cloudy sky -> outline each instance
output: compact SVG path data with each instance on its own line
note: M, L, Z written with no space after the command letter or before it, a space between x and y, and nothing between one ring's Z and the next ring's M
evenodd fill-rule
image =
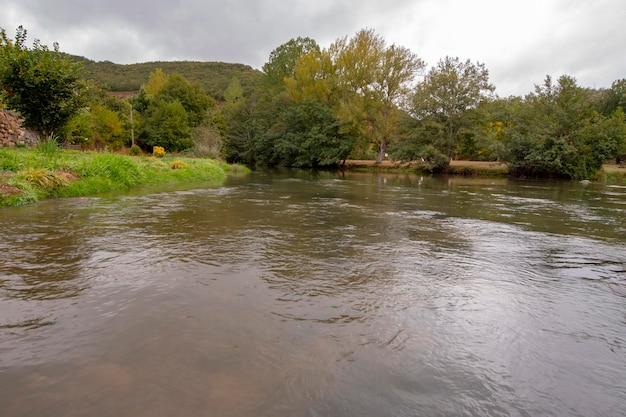
M407 47L432 66L445 55L484 63L490 72L490 78L500 96L526 95L549 74L555 78L565 74L575 77L581 87L609 88L614 80L626 78L626 3L622 0L284 0L105 0L0 0L0 25L12 38L18 25L23 25L29 32L29 46L35 38L47 45L58 42L62 51L99 61L107 60L122 64L151 61L190 60L242 63L260 69L273 49L292 38L309 36L325 48L342 36L352 37L359 29L372 28L388 42Z

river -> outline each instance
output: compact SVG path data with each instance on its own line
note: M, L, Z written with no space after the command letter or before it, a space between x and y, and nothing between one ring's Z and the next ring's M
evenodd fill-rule
M135 191L87 198L51 200L25 207L0 209L0 416L153 416L397 416L621 416L626 414L626 186L524 180L285 170L252 172L249 176L231 177L222 185Z

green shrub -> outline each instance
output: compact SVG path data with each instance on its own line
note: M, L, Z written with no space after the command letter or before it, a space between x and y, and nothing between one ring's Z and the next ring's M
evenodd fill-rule
M142 155L142 151L140 147L136 145L132 145L132 146L129 151L129 155L134 156L138 156Z

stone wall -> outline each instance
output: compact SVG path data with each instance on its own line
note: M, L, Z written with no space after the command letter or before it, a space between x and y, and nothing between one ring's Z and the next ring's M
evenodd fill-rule
M11 147L16 146L33 146L37 145L37 135L33 132L22 128L23 119L18 114L4 109L0 109L0 147L7 146Z

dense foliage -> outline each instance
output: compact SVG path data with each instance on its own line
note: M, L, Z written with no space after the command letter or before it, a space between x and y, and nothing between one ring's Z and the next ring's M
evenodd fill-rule
M501 156L508 164L511 172L519 175L542 176L560 176L572 178L590 178L602 165L605 160L625 154L626 125L623 110L619 107L607 117L602 115L594 106L590 98L590 92L577 86L575 80L568 76L561 76L554 85L548 76L543 85L536 87L535 93L528 95L522 105L510 114L506 124L504 145L501 150Z
M489 75L483 64L468 61L462 62L457 58L447 57L434 66L412 93L409 111L414 118L408 121L412 126L406 139L400 142L394 153L396 157L406 160L422 160L424 168L433 171L442 171L447 169L449 162L459 151L459 146L468 130L474 122L468 115L482 102L489 99L495 87L489 83Z
M160 146L170 151L177 151L190 150L194 148L193 136L206 135L199 127L217 128L220 120L215 101L205 93L200 83L190 83L181 75L176 73L168 75L157 69L149 78L149 81L131 101L142 120L142 127L139 131L139 144L149 148L155 146ZM220 156L221 149L218 149L215 156Z
M245 92L249 94L255 87L261 77L261 73L247 65L216 62L201 62L187 61L165 62L155 62L131 64L118 64L107 61L96 62L82 57L72 56L72 59L82 63L82 74L85 79L93 81L107 90L123 92L125 91L136 92L148 81L150 74L159 69L168 74L178 73L189 81L199 83L207 94L217 100L223 100L225 91L233 78L237 78Z
M72 115L79 109L80 104L82 85L78 74L79 69L78 65L64 58L59 51L59 47L55 43L53 51L35 39L31 49L26 45L27 31L20 25L14 40L9 39L4 29L0 29L0 88L3 100L9 107L16 110L24 117L26 126L46 136L54 132L65 124Z
M255 165L313 167L336 166L346 159L390 159L416 162L419 169L435 172L447 172L451 159L497 160L508 165L509 171L514 175L592 178L606 159L626 159L626 80L616 80L610 88L598 90L580 87L574 78L563 74L554 84L550 76L525 97L498 98L484 64L447 56L425 73L426 63L407 48L389 43L369 28L336 40L327 48L321 48L313 39L301 37L289 40L272 51L262 73L242 65L214 63L158 63L121 65L84 60L85 99L81 107L50 86L39 84L41 92L50 91L50 104L59 106L59 111L50 111L50 117L58 118L54 128L66 141L88 147L118 149L136 144L146 153L158 145L168 152L180 152ZM31 51L23 47L24 30L13 43L4 37L0 75L12 74L6 68L15 68L57 84L63 84L55 75L32 71L34 61L45 56L44 67L56 68L76 93L75 65L67 58L36 43ZM6 104L19 110L14 99L19 88L13 79L2 78ZM132 97L122 100L113 98L106 90L137 90ZM43 131L53 130L48 123Z

